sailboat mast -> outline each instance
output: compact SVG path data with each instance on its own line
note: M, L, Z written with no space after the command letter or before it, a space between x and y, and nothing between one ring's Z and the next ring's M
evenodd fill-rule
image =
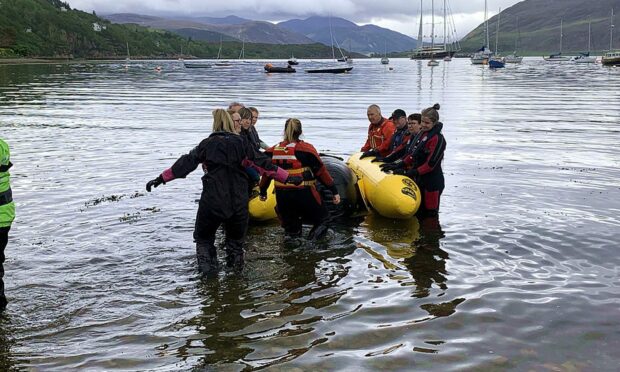
M434 28L435 30L434 15L434 0L431 1L432 7L431 5L432 11L431 17L432 19L431 38L431 48L434 49L434 39L435 33Z
M520 37L519 20L518 16L516 17L516 21L517 37L515 38L515 42L514 53L516 56L516 52L518 48L518 41Z
M446 6L447 6L446 3L447 0L443 0L443 24L444 28L443 33L444 33L443 40L443 50L446 51L447 49L447 25Z
M560 54L562 53L562 49L563 33L563 21L561 18L560 33Z
M332 57L335 61L336 57L335 59L334 41L332 29L331 20L331 16L329 19L330 38L331 41Z
M610 24L610 45L609 50L612 51L613 47L613 38L614 20L614 12L613 7L611 11Z
M499 10L496 27L496 39L495 41L496 43L495 53L497 56L498 52L498 43L499 29L501 12L501 8L500 6Z
M487 0L485 0L485 9L484 13L485 19L485 45L486 47L490 47L489 37L488 18L487 4Z
M589 55L591 48L591 20L589 20L588 35L588 55Z
M421 50L423 47L423 0L420 0L420 20L418 38L418 50Z

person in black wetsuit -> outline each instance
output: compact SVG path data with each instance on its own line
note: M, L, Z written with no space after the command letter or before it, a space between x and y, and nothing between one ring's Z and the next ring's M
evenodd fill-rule
M323 163L315 148L311 144L299 139L302 133L302 126L300 120L290 117L286 122L284 140L277 145L267 149L265 153L272 158L273 163L286 170L292 175L299 175L303 177L303 183L299 185L284 184L276 180L275 188L276 192L277 211L283 228L288 236L296 236L301 234L302 223L306 221L314 225L307 238L311 240L321 238L327 231L326 224L329 214L316 187L317 179L332 192L334 204L340 204L340 196L332 178ZM271 181L271 177L262 177L260 185L261 200L265 200L268 187Z
M226 260L227 266L240 270L244 263L244 243L248 222L248 176L245 168L251 166L266 175L272 176L280 182L302 183L301 177L288 177L288 172L272 164L271 159L255 151L244 137L237 134L231 117L224 109L215 109L213 113L213 130L210 136L202 141L187 154L183 155L169 168L165 170L156 178L147 183L146 189L149 193L152 188L178 178L184 178L201 164L208 170L202 178L203 188L199 203L194 232L194 239L196 243L197 259L200 272L207 277L217 276L218 266L215 239L216 232L220 225L224 225L226 237L225 242Z

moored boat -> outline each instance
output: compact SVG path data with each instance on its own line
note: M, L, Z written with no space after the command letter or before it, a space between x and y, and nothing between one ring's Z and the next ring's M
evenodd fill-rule
M269 73L295 73L297 70L289 65L286 67L277 67L270 64L266 64L264 67L264 70Z
M352 67L330 67L326 68L310 69L304 70L308 73L330 73L334 74L345 73L349 72L354 68Z
M603 65L608 66L620 66L620 50L616 50L614 51L606 52L603 56L601 62Z
M185 68L194 68L192 69L199 68L211 68L212 66L211 64L207 63L199 63L185 62L184 65Z

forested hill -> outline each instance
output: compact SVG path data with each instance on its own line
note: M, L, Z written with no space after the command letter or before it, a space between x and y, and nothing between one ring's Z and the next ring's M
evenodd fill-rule
M610 34L610 22L611 8L615 9L616 16L615 21L616 25L620 23L620 0L525 0L502 11L500 16L499 33L499 50L505 52L514 50L516 40L519 51L529 53L541 53L558 52L560 40L560 20L563 24L563 51L587 51L588 39L588 23L591 19L591 39L593 51L601 51L609 48ZM472 51L481 47L483 43L484 24L481 24L462 39L461 44L464 51ZM489 19L490 47L495 50L495 38L498 15ZM613 44L615 48L620 48L620 33L616 27Z
M93 14L73 9L65 2L58 0L0 0L0 58L31 57L82 58L125 58L129 52L132 58L170 58L183 57L216 58L220 44L196 41L189 37L180 36L167 31L147 28L133 24L114 24ZM251 44L245 43L245 54L246 58L288 58L292 54L299 58L327 58L331 56L331 48L321 44L291 45L279 45ZM241 49L241 42L224 42L222 50L222 58L237 58Z

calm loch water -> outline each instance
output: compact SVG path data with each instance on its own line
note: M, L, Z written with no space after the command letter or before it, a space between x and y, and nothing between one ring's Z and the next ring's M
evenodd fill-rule
M95 64L0 66L0 136L12 145L14 195L19 213L11 231L5 267L9 309L0 319L0 363L2 369L179 370L203 369L244 370L267 368L274 370L617 370L620 359L620 148L620 69L568 64L546 64L540 59L526 59L523 64L495 72L458 59L431 69L422 62L392 59L390 71L376 60L357 60L352 74L332 76L306 75L302 66L319 63L303 61L297 74L264 74L261 62L240 64L232 68L185 70L180 62L134 62L127 70L121 64ZM146 193L143 185L210 133L212 110L236 100L261 109L258 130L268 144L279 140L286 117L299 117L303 122L306 139L321 151L345 157L357 151L365 139L367 105L377 102L388 116L397 107L413 113L438 101L448 146L443 165L447 179L439 220L390 221L371 215L334 226L327 241L314 245L304 242L285 242L276 223L250 227L246 269L240 277L223 270L218 279L201 283L196 272L192 231L201 185L199 172Z

